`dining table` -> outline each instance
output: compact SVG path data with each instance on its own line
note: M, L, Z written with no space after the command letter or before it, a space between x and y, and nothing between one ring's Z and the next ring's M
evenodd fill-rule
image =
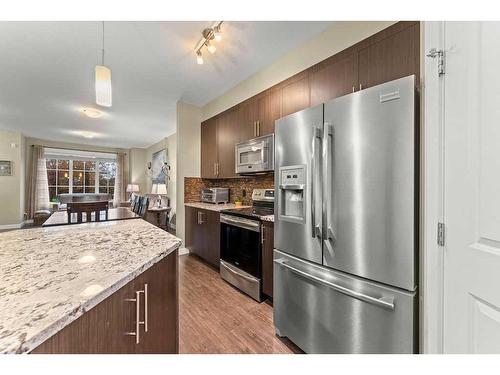
M103 211L100 212L100 221L112 221L132 219L137 219L142 217L129 209L125 207L109 208L106 219L106 213ZM69 221L68 218L68 211L57 211L52 214L42 225L44 227L78 224L77 217L77 213L72 213ZM92 213L90 220L87 220L85 211L82 215L82 223L91 222L95 222L95 213Z

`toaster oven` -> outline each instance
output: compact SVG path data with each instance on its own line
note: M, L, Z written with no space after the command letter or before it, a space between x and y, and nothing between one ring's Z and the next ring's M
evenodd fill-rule
M229 201L229 189L227 188L206 188L201 190L201 201L207 203L219 204L220 203L228 203Z

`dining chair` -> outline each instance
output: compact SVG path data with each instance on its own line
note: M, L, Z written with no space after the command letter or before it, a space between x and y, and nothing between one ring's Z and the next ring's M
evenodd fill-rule
M148 209L149 205L149 197L144 196L143 198L142 196L140 207L138 212L136 213L139 215L143 217L144 217Z
M142 200L141 196L135 195L132 204L132 211L137 214L139 210L140 206L141 198Z

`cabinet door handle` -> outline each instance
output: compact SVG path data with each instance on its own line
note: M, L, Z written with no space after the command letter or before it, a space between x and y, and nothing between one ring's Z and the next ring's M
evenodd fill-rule
M216 166L216 175L219 176L219 164L217 161Z
M145 332L148 332L148 285L146 282L144 285L144 328Z
M213 167L214 176L216 176L217 175L216 166L217 163L214 162L214 169Z
M353 94L355 92L355 88L353 84L352 89Z
M257 121L257 136L260 136L261 134L260 125L260 121Z
M140 321L140 294L144 292L145 291L136 291L136 298L132 299L125 299L125 301L131 302L135 302L136 308L136 317L135 326L136 324L135 332L127 332L124 334L128 335L135 336L136 340L136 344L140 344L140 325L145 323L143 322L145 321Z
M204 224L203 217L204 213L200 212L199 213L199 219L200 217L199 221L199 224Z
M264 227L262 224L261 229L261 244L263 245L265 240L264 233Z
M362 90L362 84L359 84L359 90Z

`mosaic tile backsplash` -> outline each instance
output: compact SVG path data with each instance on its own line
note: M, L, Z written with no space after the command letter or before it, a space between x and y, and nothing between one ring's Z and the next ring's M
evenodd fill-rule
M243 198L243 205L252 205L251 196L253 189L260 188L274 188L274 174L270 174L230 179L219 179L215 180L209 179L204 179L196 177L185 177L184 184L184 199L185 203L199 202L201 199L201 189L208 188L217 187L230 189L229 198L231 203L234 203L234 199L239 196Z

